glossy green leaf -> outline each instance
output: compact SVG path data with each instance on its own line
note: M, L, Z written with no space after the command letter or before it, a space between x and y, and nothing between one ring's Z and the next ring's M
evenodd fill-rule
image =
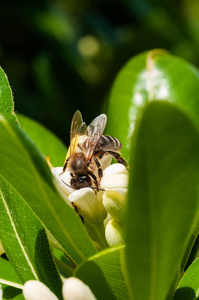
M17 275L12 266L10 262L7 260L1 257L0 258L0 283L7 284L7 285L19 288L22 288L23 286L22 282Z
M62 283L52 257L44 227L42 225L33 213L27 206L23 200L13 188L4 180L0 176L0 209L1 213L0 222L0 236L7 256L17 274L23 283L29 280L33 279L42 281L45 284L59 297L61 297L61 293Z
M20 289L15 288L11 286L3 285L2 284L2 288L1 288L3 293L2 298L2 300L25 300L24 296L23 298L22 290Z
M126 64L119 73L112 88L110 98L108 110L108 120L106 132L118 138L123 143L123 155L128 160L130 156L130 149L131 137L134 131L136 120L141 117L144 105L148 102L155 100L167 100L175 104L188 113L199 129L199 71L193 66L187 62L177 57L168 54L165 50L157 50L146 52L135 57Z
M5 116L16 120L16 118L14 112L14 106L12 92L9 84L8 79L2 68L0 66L0 114L6 115Z
M199 297L199 258L192 263L183 276L176 292L174 296L173 300L194 300Z
M84 263L79 266L75 272L75 276L80 279L89 286L97 299L121 300L125 300L129 299L127 287L124 278L121 266L121 263L123 255L123 250L124 246L121 245L116 247L107 249L91 257Z
M181 266L185 261L185 250L188 255L197 233L199 201L198 196L199 168L199 135L189 118L172 104L165 101L153 101L147 105L133 140L134 142L131 157L127 218L126 251L126 260L127 276L132 299L141 300L164 300L169 298L173 293L181 272Z
M10 185L29 206L45 226L51 233L74 262L79 263L86 259L88 257L96 253L96 250L79 218L75 212L72 206L63 195L58 192L54 184L52 175L44 157L40 153L28 137L12 122L8 122L5 118L1 116L0 121L0 140L4 141L0 147L0 176Z
M27 117L17 113L17 117L21 127L25 132L34 142L37 147L42 153L45 157L50 157L50 161L53 166L53 167L57 167L65 165L64 164L65 158L67 151L67 149L63 143L51 132L43 126L37 122Z
M2 299L3 300L11 299L18 300L24 300L24 298L22 294L22 289L23 287L22 283L17 275L9 261L0 257L0 294L2 289L3 294Z

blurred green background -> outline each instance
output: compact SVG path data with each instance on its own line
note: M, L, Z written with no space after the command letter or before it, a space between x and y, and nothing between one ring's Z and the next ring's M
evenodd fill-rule
M1 0L0 5L0 64L8 76L14 94L15 110L37 120L54 132L68 145L69 131L72 116L77 108L82 112L84 120L88 123L102 111L106 111L106 102L111 86L118 71L125 63L130 58L141 52L156 48L165 48L173 54L186 59L199 68L199 0L193 0L119 0L103 0L97 1L91 0L12 0Z

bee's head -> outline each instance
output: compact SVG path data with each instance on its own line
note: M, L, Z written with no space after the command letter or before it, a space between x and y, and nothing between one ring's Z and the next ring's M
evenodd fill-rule
M76 178L72 178L71 181L71 187L74 189L78 189L86 187L90 187L92 184L91 178L87 175L83 175L83 176Z

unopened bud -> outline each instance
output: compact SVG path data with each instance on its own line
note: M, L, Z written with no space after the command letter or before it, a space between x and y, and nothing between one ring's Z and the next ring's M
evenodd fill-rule
M58 300L58 298L52 293L48 287L41 282L36 280L31 280L26 282L23 289L23 293L25 300Z
M95 296L94 296L89 287L80 280L79 279L74 277L70 277L64 281L63 290L63 296L64 300L96 300Z
M126 200L126 198L122 195L115 191L106 191L103 196L103 203L105 208L112 218L117 221L124 225L125 221Z
M123 228L121 224L116 221L112 220L110 221L109 221L105 229L105 235L107 242L109 245L110 246L115 246L119 244L124 242L123 235Z

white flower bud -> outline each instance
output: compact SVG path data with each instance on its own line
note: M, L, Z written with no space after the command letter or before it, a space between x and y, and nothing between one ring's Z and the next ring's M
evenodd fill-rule
M58 300L54 293L52 293L48 287L46 285L39 281L35 280L31 280L26 282L23 289L23 293L25 300Z
M123 235L123 228L121 224L116 221L112 220L110 221L109 221L105 229L105 235L107 242L109 245L110 246L115 246L119 244L124 242Z
M124 225L125 221L126 200L125 196L122 195L115 191L106 191L103 196L103 202L104 206L113 219L119 222Z
M70 277L64 281L63 290L63 296L64 300L96 300L95 296L94 296L89 287L80 280L79 279L74 277Z

